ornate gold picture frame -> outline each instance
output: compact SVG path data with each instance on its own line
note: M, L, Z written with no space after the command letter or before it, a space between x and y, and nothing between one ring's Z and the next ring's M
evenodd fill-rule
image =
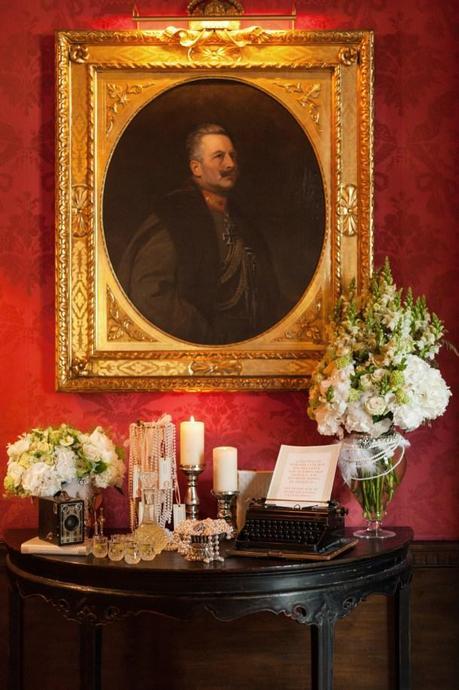
M57 66L57 147L56 260L57 389L73 391L121 390L244 390L303 389L326 344L325 325L338 292L354 277L361 288L370 277L372 258L373 150L372 118L373 38L371 31L339 32L267 31L258 28L189 30L170 28L163 31L58 32L56 36ZM240 212L221 215L233 230L217 241L230 247L234 261L224 269L237 281L223 299L218 296L224 279L211 262L208 228L219 228L218 213L205 205L200 216L180 206L183 193L174 191L184 177L194 179L184 150L188 133L203 123L216 123L224 129L223 139L239 156L232 186ZM243 310L250 311L252 327L236 329ZM123 265L145 291L132 292ZM208 336L197 328L202 317L210 327ZM182 306L186 307L190 331L183 327ZM250 283L249 264L257 282ZM156 240L167 237L168 248Z

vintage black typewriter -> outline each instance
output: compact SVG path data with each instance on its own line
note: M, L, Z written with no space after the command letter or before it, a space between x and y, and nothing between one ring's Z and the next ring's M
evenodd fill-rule
M339 546L344 540L344 516L348 511L336 501L330 501L325 504L310 506L302 508L288 508L275 506L266 503L266 499L257 499L250 502L247 510L245 524L237 537L235 545L237 550L249 550L295 552L308 552L321 553Z

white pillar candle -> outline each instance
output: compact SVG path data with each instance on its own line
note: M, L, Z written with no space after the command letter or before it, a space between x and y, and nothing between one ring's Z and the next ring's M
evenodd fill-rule
M213 489L215 492L238 491L237 459L237 449L233 447L217 447L213 449Z
M185 421L180 424L180 465L204 465L204 422L194 420L192 416L189 421Z

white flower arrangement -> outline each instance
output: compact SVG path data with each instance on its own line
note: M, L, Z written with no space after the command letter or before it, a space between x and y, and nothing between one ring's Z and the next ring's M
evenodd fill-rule
M65 489L66 485L76 480L83 482L92 482L97 488L105 488L110 485L121 488L125 471L122 453L99 426L91 434L84 433L66 424L56 428L35 429L20 436L16 442L7 446L8 461L4 487L7 493L19 496L52 496Z
M447 406L451 393L439 371L431 365L440 348L444 332L443 324L437 316L429 312L424 298L414 300L410 289L406 296L394 284L388 260L385 265L375 273L366 292L360 296L356 295L355 286L351 286L349 297L341 297L337 302L331 324L328 348L312 375L308 412L310 418L316 420L320 434L343 437L345 432L357 432L379 437L393 427L408 431L414 430L426 421L435 419L443 414Z

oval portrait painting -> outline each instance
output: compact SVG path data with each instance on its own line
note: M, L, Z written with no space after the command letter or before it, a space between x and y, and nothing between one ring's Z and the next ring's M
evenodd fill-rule
M318 264L325 236L325 195L321 173L314 150L303 128L283 105L260 89L238 80L220 78L189 81L165 91L142 108L128 124L116 146L106 172L103 201L103 223L107 250L115 275L129 300L143 317L170 336L192 343L213 346L237 343L259 336L286 316L295 307L307 289Z

